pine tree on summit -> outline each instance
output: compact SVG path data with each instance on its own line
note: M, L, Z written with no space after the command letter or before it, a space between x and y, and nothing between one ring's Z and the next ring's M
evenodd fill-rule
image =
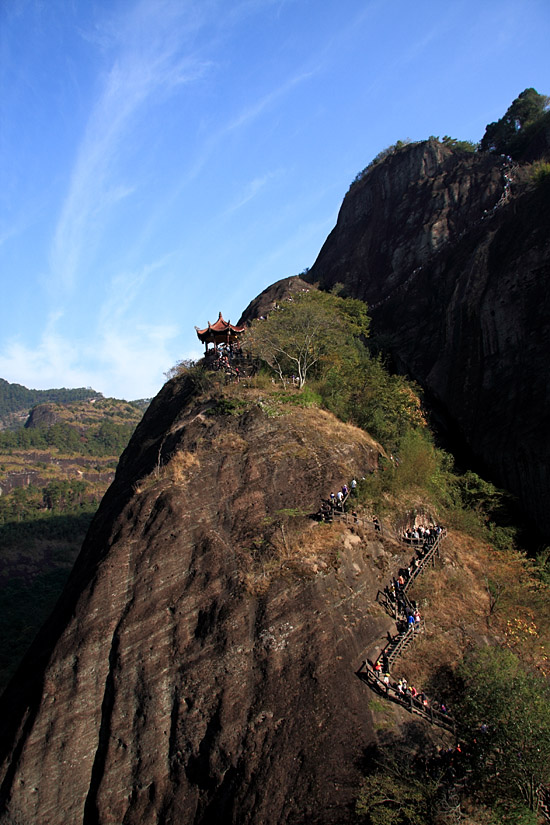
M513 148L514 139L524 127L534 122L546 112L550 98L540 94L533 88L527 88L515 99L506 112L504 116L497 121L487 125L485 133L480 143L480 150L508 154Z

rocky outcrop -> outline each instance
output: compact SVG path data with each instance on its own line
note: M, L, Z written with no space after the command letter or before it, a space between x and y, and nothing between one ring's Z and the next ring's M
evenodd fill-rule
M250 303L239 319L238 325L250 324L254 320L260 318L264 318L283 301L289 299L295 294L310 290L313 288L311 284L306 282L301 276L291 276L275 283L262 292L254 299Z
M50 825L179 823L344 823L349 820L365 747L374 737L365 686L353 674L362 657L388 627L388 619L373 607L378 586L396 566L393 543L341 527L321 525L304 515L317 510L320 497L353 475L374 468L379 450L367 435L319 410L271 407L251 391L229 401L195 397L191 378L173 378L152 403L121 460L114 483L103 500L59 604L4 695L1 711L0 823L42 822Z
M63 420L60 410L59 405L52 403L44 403L36 406L31 409L25 424L25 428L49 427Z
M546 281L550 270L550 191L547 185L536 187L529 182L529 171L495 155L458 153L432 140L399 150L354 183L344 200L337 223L305 279L328 289L338 282L345 284L346 293L367 301L371 310L373 334L390 350L399 368L422 385L453 431L461 436L497 483L515 493L538 528L550 535L550 511L547 504L550 487L549 395L550 299Z

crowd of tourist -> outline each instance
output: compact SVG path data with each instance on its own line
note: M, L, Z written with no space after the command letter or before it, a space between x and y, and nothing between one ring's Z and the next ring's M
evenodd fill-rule
M405 678L392 681L390 673L390 655L405 635L421 627L422 619L416 602L407 597L406 592L408 584L422 569L423 561L430 552L438 539L446 534L446 530L440 525L431 524L411 527L404 532L402 537L404 541L418 544L416 551L408 566L400 568L389 584L384 589L386 604L391 607L395 615L398 635L392 638L389 644L374 663L373 672L379 683L379 687L402 703L429 713L433 716L433 711L446 716L447 707L431 701L423 690L418 690L413 686L408 684Z
M439 535L440 535L444 532L444 528L440 525L431 524L427 526L421 525L412 527L404 531L402 537L405 542L416 544L425 543L429 545L433 544Z
M349 485L345 484L335 493L331 492L328 498L322 500L320 509L318 515L322 521L332 521L335 512L342 513L346 511L346 503L350 496L355 496L357 489L357 480L353 478Z
M387 601L395 613L398 636L391 640L396 642L406 634L421 629L423 622L418 605L406 595L407 585L422 568L423 560L430 552L438 539L447 533L443 526L431 523L411 526L402 533L403 542L415 545L415 554L407 567L401 567L383 591ZM447 715L447 707L430 700L423 690L418 690L404 678L392 682L390 671L390 662L387 648L374 663L373 672L381 688L385 690L387 695L391 693L397 700L412 707L420 708L427 713ZM346 503L357 494L357 481L354 477L349 484L345 484L336 492L332 491L328 497L322 501L318 515L322 521L332 521L335 514L345 513ZM371 520L375 530L379 531L381 527L379 519L374 515ZM354 511L355 521L358 516Z
M205 357L209 363L208 365L210 369L224 372L227 378L231 380L239 380L243 373L243 368L245 360L242 349L239 344L230 344L222 346L220 345L214 350L210 350Z
M380 690L384 691L386 696L390 696L401 704L410 708L432 717L437 716L440 720L447 719L452 724L448 709L446 705L430 699L423 689L417 689L414 685L410 685L404 676L397 681L391 679L390 670L385 670L381 661L377 660L373 668L373 672Z
M418 691L413 685L409 685L406 679L402 678L397 682L391 682L391 678L388 672L382 674L382 664L379 659L374 666L374 671L377 676L384 685L393 688L397 695L405 700L414 699L417 704L427 711L432 708L442 714L447 715L447 708L444 704L433 701L430 701L428 697L424 691Z

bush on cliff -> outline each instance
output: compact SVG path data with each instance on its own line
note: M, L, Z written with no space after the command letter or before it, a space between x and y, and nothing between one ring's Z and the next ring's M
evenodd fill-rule
M396 452L402 439L409 430L423 429L425 425L422 415L418 396L406 380L389 372L380 356L372 356L365 348L356 352L354 358L343 358L339 364L328 370L319 388L325 407L343 420L354 424L367 431L391 452Z
M533 166L532 178L535 183L540 184L547 183L550 178L550 162L540 161Z

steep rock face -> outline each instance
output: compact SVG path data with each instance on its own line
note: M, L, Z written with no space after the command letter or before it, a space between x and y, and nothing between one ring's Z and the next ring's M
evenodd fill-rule
M187 823L345 823L357 788L361 756L373 733L364 686L353 674L362 657L388 627L388 619L372 608L379 584L397 564L389 541L361 540L344 528L319 525L296 513L316 511L321 495L377 462L377 447L367 435L321 412L292 408L276 415L263 403L241 402L230 416L216 402L194 402L190 379L171 380L152 403L121 460L116 479L102 502L60 603L4 695L0 713L0 823L102 824Z
M328 288L341 281L349 294L369 302L374 332L384 339L401 369L413 377L437 400L445 416L500 484L515 493L540 530L550 534L550 511L546 503L550 489L550 468L549 325L550 300L547 282L550 266L550 194L548 186L538 188L528 183L528 171L508 162L503 156L457 154L434 140L402 149L368 172L363 179L352 186L343 203L337 222L306 279Z
M58 406L54 404L44 403L36 406L30 410L29 415L25 423L25 428L49 427L61 421L62 418L59 412Z

